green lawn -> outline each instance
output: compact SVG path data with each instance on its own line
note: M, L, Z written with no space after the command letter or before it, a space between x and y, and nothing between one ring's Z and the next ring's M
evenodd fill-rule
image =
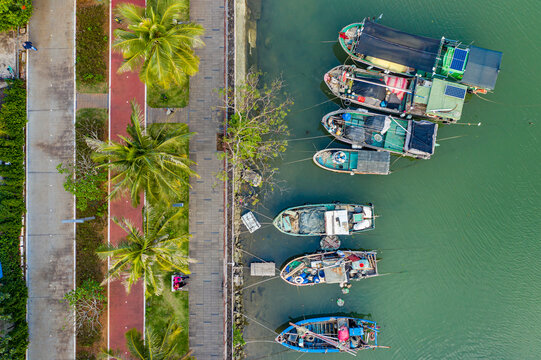
M171 275L174 273L168 273L164 275L165 288L161 296L154 296L147 298L146 307L146 319L147 325L159 331L165 330L167 323L172 319L183 328L182 334L179 338L175 353L180 359L189 349L188 339L189 329L189 318L188 295L187 291L171 292ZM189 231L188 217L189 213L189 194L187 186L181 199L175 199L177 203L184 203L183 207L175 208L161 204L154 204L154 211L162 213L169 213L174 217L172 228L176 229L178 233L173 235L187 234ZM154 124L150 126L162 127L181 126L185 127L185 131L189 132L188 127L184 124L169 123L167 124ZM184 148L178 151L187 154L189 150L189 143L187 142ZM189 249L189 245L187 241L182 251L187 256Z
M189 100L189 79L186 79L186 82L180 86L173 86L166 90L160 88L156 86L149 85L147 88L147 105L153 108L178 108L187 107Z

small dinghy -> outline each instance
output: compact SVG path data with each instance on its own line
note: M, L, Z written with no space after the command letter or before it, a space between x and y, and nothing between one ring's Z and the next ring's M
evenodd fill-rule
M378 71L360 69L352 65L341 65L332 69L324 75L324 80L332 94L341 99L345 108L352 104L402 117L414 117L430 119L435 121L452 122L458 121L461 117L467 91L467 86L435 78L430 80L418 76L411 78L395 75L391 75Z
M338 41L345 52L355 61L376 68L404 76L420 75L428 78L439 77L453 82L457 82L467 85L474 92L484 93L494 89L500 69L503 53L466 44L461 41L448 39L444 37L436 39L406 33L380 24L366 18L361 22L348 25L340 31Z
M281 212L273 221L274 226L280 231L286 234L297 236L348 235L373 229L375 225L374 222L374 210L372 205L346 204L317 204L292 207Z
M338 140L351 145L355 148L365 147L380 151L385 151L399 155L423 159L429 159L434 152L438 126L434 123L424 120L420 121L400 119L387 115L382 115L356 110L338 110L325 115L321 121L326 130Z
M297 286L311 286L319 284L339 284L343 287L353 281L357 281L368 278L378 276L377 265L377 251L357 251L339 250L336 251L312 254L299 257L287 263L280 273L281 278L289 284Z
M359 150L337 149L326 149L317 152L313 157L314 163L325 170L341 173L347 173L351 175L360 174L387 175L390 173L390 152L379 152L371 150Z
M376 322L362 319L336 316L337 317L323 317L304 320L294 323L290 322L288 327L276 337L275 341L288 348L299 352L314 353L332 353L345 352L355 356L358 350L381 348L387 348L383 346L378 346L377 340L379 329Z

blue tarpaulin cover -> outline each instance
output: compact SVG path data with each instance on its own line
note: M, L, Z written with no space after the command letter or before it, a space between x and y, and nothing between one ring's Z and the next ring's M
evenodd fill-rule
M499 73L503 53L497 51L471 46L464 74L461 82L467 85L473 86L490 90L493 90Z

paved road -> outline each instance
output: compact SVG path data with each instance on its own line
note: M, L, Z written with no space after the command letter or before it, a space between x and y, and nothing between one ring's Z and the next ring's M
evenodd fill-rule
M108 342L109 348L122 351L126 354L126 343L124 335L127 330L135 328L143 332L144 324L144 293L141 281L132 287L130 294L126 294L125 289L120 280L109 282L109 296L108 307L109 321ZM119 141L118 135L126 135L126 126L130 122L131 108L129 102L134 100L143 107L145 103L145 88L136 73L128 73L118 74L117 70L123 61L120 53L111 51L110 103L109 126L111 139ZM141 207L132 208L130 198L122 198L110 202L109 214L111 217L115 216L119 218L124 217L140 228L142 220L141 213ZM110 221L109 226L109 241L114 244L118 243L125 236L125 232L117 225ZM133 0L129 1L113 0L111 4L112 10L119 3L129 2L141 6L145 4L145 0ZM114 21L110 25L114 29L117 25Z
M67 309L60 301L66 292L74 288L74 263L75 237L73 224L62 224L61 220L74 218L74 197L63 189L63 175L58 174L56 167L59 162L73 161L74 153L74 1L42 0L34 2L34 12L29 25L30 39L40 51L30 52L28 60L28 112L27 145L27 223L26 252L28 267L27 278L29 290L28 317L30 340L28 360L55 360L74 359L74 346L75 340L73 324L66 321Z

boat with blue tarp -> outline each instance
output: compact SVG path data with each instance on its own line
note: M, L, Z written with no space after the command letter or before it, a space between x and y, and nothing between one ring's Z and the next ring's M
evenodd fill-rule
M422 159L428 159L434 154L438 125L432 122L424 120L418 121L399 118L356 110L342 109L326 114L322 119L322 124L328 132L338 140L351 145L355 148L368 148L380 151L386 151L394 154Z
M348 107L353 104L358 106L408 118L414 117L446 122L455 122L460 120L468 88L464 85L436 78L428 79L417 76L412 78L396 75L392 75L379 71L361 69L353 65L340 65L327 72L324 76L324 81L333 95L342 100L344 107Z
M366 18L361 22L348 25L340 31L338 40L342 48L354 61L389 72L406 76L420 75L429 78L439 78L461 83L468 86L474 92L485 93L494 89L500 69L503 53L471 45L466 45L460 41L448 39L444 37L437 39L411 34L385 26Z
M331 148L318 151L313 157L314 163L323 169L339 173L346 173L352 175L358 174L379 175L388 175L390 172L390 153L371 150L342 149L338 148Z
M273 221L274 226L280 231L285 234L297 236L347 235L358 233L374 229L375 223L374 208L372 204L365 205L353 204L327 203L329 204L313 204L291 207L280 212Z
M358 350L381 348L387 347L378 345L378 335L380 331L375 321L349 317L335 316L328 316L302 320L295 323L289 322L289 326L276 337L275 341L288 348L295 351L309 353L333 353L344 352L355 356Z
M377 251L362 251L336 250L338 251L322 252L302 256L289 261L283 268L280 274L281 278L289 284L296 286L311 286L319 284L339 284L342 288L351 282L378 276L377 263Z

